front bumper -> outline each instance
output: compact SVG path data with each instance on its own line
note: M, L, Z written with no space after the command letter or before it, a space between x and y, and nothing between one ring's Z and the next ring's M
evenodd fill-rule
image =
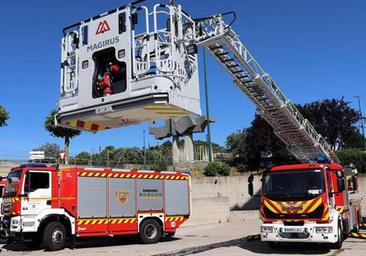
M333 243L337 242L338 238L337 231L337 221L333 221L328 224L319 224L315 222L304 223L304 226L286 226L281 222L274 223L270 224L261 224L261 241L282 242L298 242L321 243Z

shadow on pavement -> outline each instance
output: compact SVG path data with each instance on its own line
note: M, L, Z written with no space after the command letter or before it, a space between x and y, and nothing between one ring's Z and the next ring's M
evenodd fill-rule
M182 256L200 253L205 252L216 249L235 246L247 251L254 253L269 254L286 254L290 255L297 254L304 254L308 255L315 254L324 254L330 251L325 245L318 245L312 244L310 247L308 244L300 243L296 243L281 245L277 248L273 248L269 247L268 243L263 242L259 241L247 241L247 237L243 237L245 238L236 239L223 242L215 243L207 245L188 248L182 250L159 254L153 256Z
M80 238L76 240L75 249L87 248L106 247L126 245L141 244L141 242L137 236L118 236L114 237L110 237L84 238ZM8 243L3 245L0 249L0 254L3 249L9 251L19 252L36 251L44 251L44 249L37 247L27 246L20 242L14 242ZM166 237L161 239L161 243L172 241L180 240L180 238ZM71 242L69 242L66 247L71 249Z

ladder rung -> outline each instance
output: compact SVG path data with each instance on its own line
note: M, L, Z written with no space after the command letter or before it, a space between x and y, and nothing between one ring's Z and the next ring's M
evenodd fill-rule
M227 52L222 52L224 53L219 53L215 55L217 56L222 56L230 54Z
M246 75L242 76L236 78L238 79L239 79L239 80L244 78L248 78L248 76Z
M224 63L230 62L235 60L233 59L227 59L225 60L220 60Z
M238 67L241 65L235 64L231 65L227 65L228 68L233 68ZM242 70L241 69L241 71L242 71Z
M209 47L210 49L214 51L215 50L219 49L223 49L223 46L221 45L217 46L213 46Z

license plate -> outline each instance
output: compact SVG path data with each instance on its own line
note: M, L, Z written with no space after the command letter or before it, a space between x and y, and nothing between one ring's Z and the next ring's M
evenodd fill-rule
M304 228L284 228L283 231L285 233L302 233L304 232Z

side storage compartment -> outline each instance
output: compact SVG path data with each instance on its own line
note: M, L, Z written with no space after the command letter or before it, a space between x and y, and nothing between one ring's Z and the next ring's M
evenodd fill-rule
M165 231L169 236L173 236L177 228L186 221L189 217L191 209L190 188L190 184L189 180L165 180L165 210L166 214L165 221Z
M185 216L190 214L190 207L189 186L189 182L185 180L165 180L165 208L167 216L172 215L183 215Z
M137 229L136 202L136 179L128 179L110 178L109 181L109 231L115 234L122 234L128 232L137 232L138 228Z
M161 180L143 179L139 179L137 180L138 202L138 210L141 211L154 211L163 212L163 181Z
M78 210L77 233L107 233L108 229L107 208L107 179L103 178L87 177L78 177Z

